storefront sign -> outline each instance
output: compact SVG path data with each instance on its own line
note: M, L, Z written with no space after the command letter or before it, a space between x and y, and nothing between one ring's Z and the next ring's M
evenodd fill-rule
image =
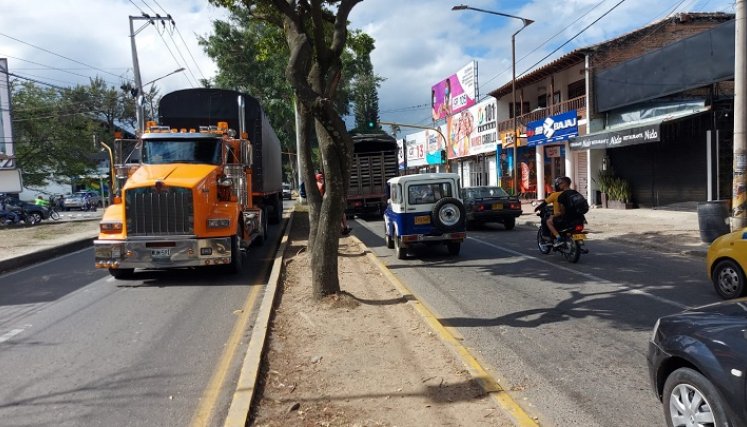
M578 135L577 113L576 110L566 112L540 120L528 123L526 133L529 147L568 140L570 138Z
M660 141L660 123L656 123L650 125L616 131L577 137L570 142L570 148L573 150L602 149L619 147L652 142Z

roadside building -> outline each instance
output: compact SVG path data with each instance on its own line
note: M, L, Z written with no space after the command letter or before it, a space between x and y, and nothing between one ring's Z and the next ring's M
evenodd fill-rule
M730 114L733 104L734 15L721 13L685 13L670 17L611 40L571 52L542 67L516 78L516 105L514 105L511 81L490 93L497 101L499 151L507 160L509 172L501 177L500 185L527 198L542 197L550 190L550 184L556 176L570 176L576 188L594 202L600 202L598 195L600 171L612 171L628 181L633 194L633 201L646 207L671 206L706 199L710 190L726 189L715 173L708 184L706 150L709 146L714 159L730 148ZM731 71L723 70L731 54ZM731 160L723 158L723 166Z

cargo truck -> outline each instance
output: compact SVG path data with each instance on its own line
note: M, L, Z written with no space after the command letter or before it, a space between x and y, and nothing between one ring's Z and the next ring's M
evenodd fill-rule
M137 155L128 158L139 158L139 163L134 165L118 159L118 181L124 181L111 206L106 209L100 224L100 235L94 243L96 268L107 268L112 276L119 278L130 276L136 268L152 268L157 269L208 266L222 266L233 273L241 271L243 252L253 243L262 243L267 235L267 224L280 222L282 215L282 180L280 143L258 101L249 95L230 90L210 89L187 89L164 95L159 104L159 124L150 123L136 139Z
M388 179L399 176L398 149L396 141L393 137L385 134L359 134L352 137L354 144L354 152L350 172L350 177L346 208L345 212L348 217L370 215L382 216L387 204L386 188Z

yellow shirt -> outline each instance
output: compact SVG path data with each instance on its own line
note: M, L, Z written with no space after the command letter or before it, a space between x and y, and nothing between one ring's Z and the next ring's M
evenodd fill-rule
M549 196L543 200L548 204L552 203L553 205L553 215L557 215L561 213L561 209L560 204L558 201L559 196L564 192L562 191L557 191L552 193Z

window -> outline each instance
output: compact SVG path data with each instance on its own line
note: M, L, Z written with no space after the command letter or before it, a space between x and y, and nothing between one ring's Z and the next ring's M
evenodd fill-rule
M546 108L547 106L547 98L546 87L542 86L538 88L538 96L537 100L538 104L538 108Z
M557 91L553 93L553 104L559 104L561 101L562 100L560 91Z
M193 139L192 140L178 139L173 140L167 139L152 139L144 141L142 152L142 163L151 164L185 163L198 164L210 164L217 165L221 163L221 140L217 138Z
M581 79L568 85L568 99L572 99L580 97L585 95L586 91L585 80Z
M425 204L434 203L444 197L452 197L452 193L451 184L447 182L443 182L439 183L435 183L413 184L408 187L408 204Z
M526 102L522 103L517 103L515 104L517 108L520 108L518 116L519 115L520 116L529 112L530 107L530 103L529 102ZM513 103L509 103L509 117L512 118L514 117L514 105Z

